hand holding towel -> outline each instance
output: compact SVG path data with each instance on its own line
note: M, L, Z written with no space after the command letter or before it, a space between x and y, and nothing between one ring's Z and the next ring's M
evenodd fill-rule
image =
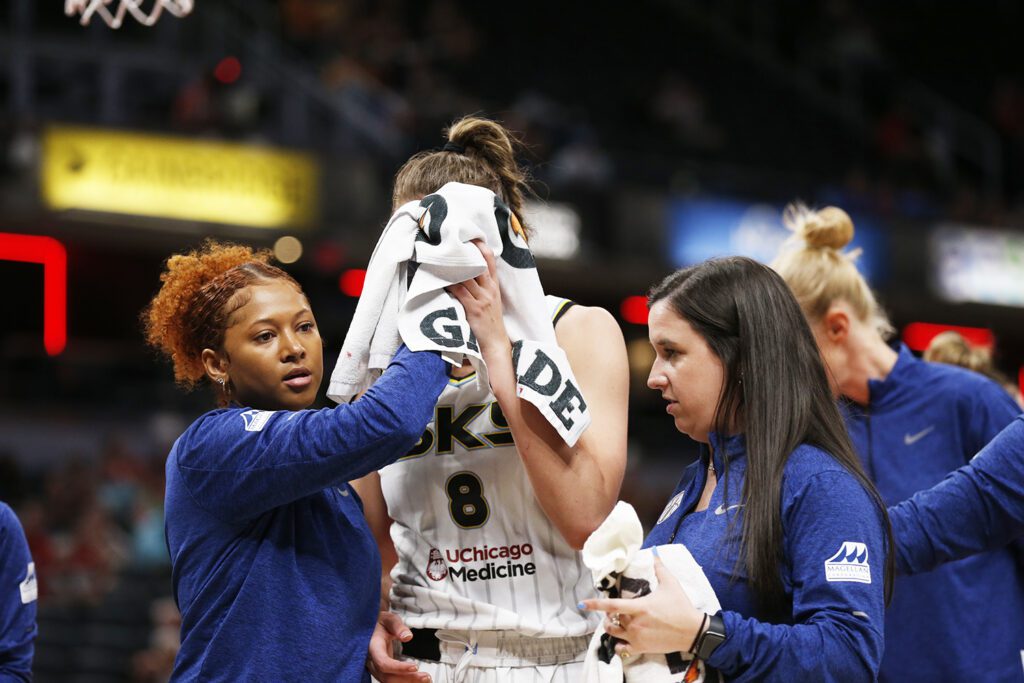
M372 383L402 341L412 350L436 350L456 366L468 358L478 370L480 381L487 381L482 356L461 304L444 289L448 286L481 275L488 267L474 240L481 240L491 248L497 260L497 277L501 290L505 325L513 345L518 395L534 404L569 445L574 445L592 419L564 351L557 344L534 259L517 218L491 190L476 186L449 182L435 193L399 208L385 229L368 266L366 284L329 385L328 396L337 401L346 401Z
M641 550L643 531L633 506L620 501L602 524L588 538L582 552L584 563L591 569L596 589L609 598L639 598L654 592L659 587L653 560L657 555L680 583L690 600L697 609L713 614L721 610L717 598L703 571L683 544L669 544ZM638 654L624 660L615 653L616 639L605 632L602 624L595 633L590 643L584 664L584 682L592 683L719 683L723 680L719 673L688 653L680 652L665 654Z

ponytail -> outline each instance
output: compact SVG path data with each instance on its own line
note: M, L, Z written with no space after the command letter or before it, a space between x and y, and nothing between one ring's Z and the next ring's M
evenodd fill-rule
M519 219L528 234L530 229L523 220L524 195L529 192L528 178L516 161L516 151L522 145L506 128L494 121L477 117L464 117L451 125L445 132L448 142L443 149L421 152L410 158L396 173L393 194L393 209L406 202L419 199L436 191L448 182L457 182L484 187L491 190L502 199Z

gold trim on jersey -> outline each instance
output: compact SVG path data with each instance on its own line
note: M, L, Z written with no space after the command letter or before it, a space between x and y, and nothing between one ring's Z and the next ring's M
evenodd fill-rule
M434 433L429 427L426 427L418 443L413 446L407 454L399 458L396 462L401 462L421 458L432 450L436 440Z
M564 299L556 308L553 313L551 317L553 321L557 319L565 308L574 304L575 302L569 299Z
M490 506L484 494L483 480L473 471L464 470L452 474L447 478L444 488L448 501L449 514L453 522L462 529L476 529L485 525L490 517ZM482 519L477 523L472 522L482 515ZM473 482L473 486L466 484L467 479Z
M454 445L456 441L468 451L491 447L483 442L478 435L466 428L468 424L477 418L487 407L488 403L476 403L465 406L456 417L454 405L436 405L434 425L436 453L442 455L454 453ZM450 448L442 449L442 438ZM445 433L441 434L443 425Z
M477 374L475 370L471 374L461 378L457 378L449 377L448 383L452 386L456 386L460 387L466 384L470 380L475 379Z
M511 434L509 426L497 401L493 401L490 405L488 412L488 417L491 423L498 431L486 432L480 435L494 447L506 446L514 444L514 440Z

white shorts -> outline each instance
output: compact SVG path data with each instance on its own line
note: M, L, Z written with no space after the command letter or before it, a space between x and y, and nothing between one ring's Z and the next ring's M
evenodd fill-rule
M568 638L532 638L508 631L438 631L437 636L440 643L441 662L402 657L418 664L420 671L429 673L434 683L575 683L583 679L583 664L591 635Z

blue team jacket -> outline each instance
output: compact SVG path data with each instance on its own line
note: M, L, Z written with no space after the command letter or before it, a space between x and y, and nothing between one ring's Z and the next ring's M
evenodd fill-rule
M743 504L740 498L746 466L744 437L735 435L723 443L713 436L715 468L722 475L705 512L693 512L706 481L708 449L704 448L700 461L689 466L659 522L644 541L645 547L677 542L685 544L707 576L722 606L726 638L707 661L732 683L804 681L850 683L875 680L883 651L884 569L887 552L881 512L855 478L823 450L804 444L791 453L785 468L780 502L785 554L779 571L792 608L789 618L772 624L760 610L747 582L742 563L737 565ZM729 454L728 472L721 454L726 447Z
M1010 541L1024 537L1024 415L1015 420L1001 432L966 465L954 471L933 488L919 492L910 499L889 508L898 553L897 562L901 573L914 574L930 570L944 562L1003 547Z
M1004 549L945 565L927 574L898 577L886 618L886 648L879 680L897 682L924 680L1021 680L1024 643L1024 580L1014 552ZM949 473L965 464L1020 413L1019 408L1001 387L981 375L954 366L920 361L903 345L895 365L885 380L869 382L869 406L847 405L845 411L850 436L868 472L889 507L937 484Z
M37 588L35 569L21 524L9 506L0 501L0 682L7 683L32 681L31 670L35 639L38 631L36 622Z
M364 662L379 608L380 558L356 495L346 482L376 470L404 454L420 437L447 378L444 361L433 352L410 353L403 347L382 377L358 402L329 409L270 412L237 408L212 411L197 419L175 443L167 461L165 529L171 557L174 595L182 615L181 648L175 662L172 681L368 682Z

